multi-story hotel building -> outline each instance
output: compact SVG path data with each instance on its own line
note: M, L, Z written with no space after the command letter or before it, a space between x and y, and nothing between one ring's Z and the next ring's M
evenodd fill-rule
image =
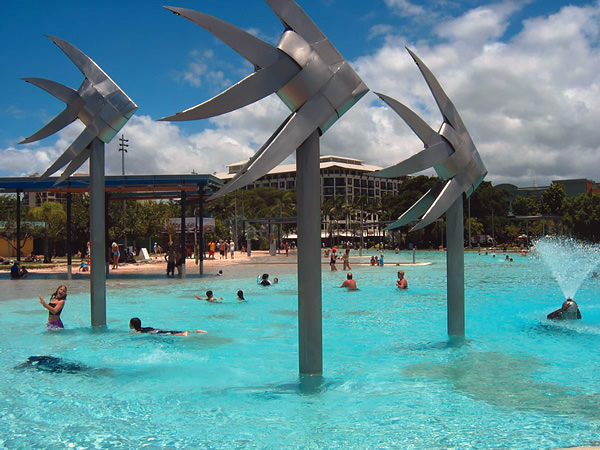
M379 199L386 193L398 194L398 186L402 183L402 179L394 179L374 177L372 173L381 169L381 167L366 164L358 159L340 156L331 156L325 155L320 157L320 174L321 200L341 196L350 200L363 197L368 200ZM247 190L257 187L272 187L287 190L294 190L296 181L296 164L284 164L278 166L253 183L247 186ZM230 165L227 172L216 174L216 176L226 182L232 178L244 165L245 161Z
M397 194L399 185L403 182L403 179L381 178L373 176L373 172L378 171L381 167L365 164L362 160L341 156L322 155L320 159L320 182L321 202L334 198L341 197L348 201L363 199L367 202L382 198L386 193ZM271 187L284 190L294 190L296 182L296 164L282 164L273 169L265 175L246 187L247 190L259 187ZM363 233L368 236L375 236L380 234L378 214L367 214L362 212ZM227 172L215 174L215 176L226 182L234 177L244 165L245 161L229 165ZM338 236L348 238L356 234L346 229L347 223L341 223L336 224ZM325 217L322 226L322 238L328 237L328 226L331 222L329 217ZM359 213L349 218L353 222L360 221Z

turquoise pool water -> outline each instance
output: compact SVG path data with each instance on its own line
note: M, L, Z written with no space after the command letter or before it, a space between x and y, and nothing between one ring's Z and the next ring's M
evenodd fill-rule
M561 305L562 293L547 268L534 258L513 255L513 264L502 256L466 254L466 344L457 348L446 344L445 253L417 253L417 261L432 261L428 266L404 267L410 290L403 292L395 289L396 266L373 267L354 264L353 272L360 290L353 293L337 288L345 278L345 272L330 273L323 265L324 376L311 388L298 377L296 275L281 269L280 284L265 289L256 285L256 274L242 278L218 277L190 280L108 280L107 330L92 330L89 325L89 281L69 281L69 297L62 317L66 330L48 333L44 327L47 315L38 302L37 295L48 296L60 282L53 280L2 281L0 325L5 344L0 348L0 430L0 446L10 448L165 448L280 448L287 447L320 448L545 448L600 444L600 352L600 280L587 277L576 295L584 319L576 323L550 323L544 316ZM14 369L32 355L53 355L89 368L77 373ZM210 334L184 337L129 334L128 318L139 316L147 326L181 329L205 328ZM222 305L196 301L192 295L211 289L226 300ZM411 253L386 254L386 262L411 261ZM237 303L234 293L242 288L249 302ZM278 266L269 267L271 277L278 275Z

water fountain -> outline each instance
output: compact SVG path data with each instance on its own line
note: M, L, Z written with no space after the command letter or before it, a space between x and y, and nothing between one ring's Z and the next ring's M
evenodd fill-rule
M549 267L554 277L558 283L565 298L575 298L575 295L583 282L600 263L600 246L575 240L576 239L553 236L541 238L534 243L535 254Z

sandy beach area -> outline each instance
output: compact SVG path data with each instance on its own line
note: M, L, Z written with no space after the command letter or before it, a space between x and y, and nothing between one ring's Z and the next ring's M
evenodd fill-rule
M251 256L241 252L236 252L234 258L221 258L219 254L215 254L215 259L204 259L202 275L218 275L220 270L225 277L243 277L251 275L255 276L264 272L275 273L297 273L297 250L290 251L288 256L282 251L271 256L267 250L253 250ZM166 262L163 256L152 256L147 260L139 258L136 263L121 263L117 269L109 269L108 278L118 278L122 277L131 278L166 277ZM66 278L68 271L66 261L44 267L37 267L30 270L30 278ZM363 250L362 257L357 250L351 252L350 262L352 266L369 266L371 255L375 255L378 251L368 250ZM188 258L186 262L185 277L200 277L200 264L193 258ZM83 279L90 276L90 271L85 272L79 271L79 261L74 258L71 270L73 279ZM323 271L329 271L329 257L322 257L321 262ZM342 262L340 257L337 264L338 270L342 271ZM412 265L412 261L400 261L400 265ZM389 261L393 265L399 265L394 261ZM430 264L419 262L415 265Z

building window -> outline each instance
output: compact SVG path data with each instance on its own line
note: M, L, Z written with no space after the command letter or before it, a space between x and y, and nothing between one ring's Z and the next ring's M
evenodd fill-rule
M280 189L284 189L285 186L285 182L284 181L280 181L279 183L279 187Z
M286 189L291 190L293 190L295 187L295 181L293 180L289 181L287 181L286 185Z
M326 178L324 178L324 182L323 185L328 187L331 186L331 187L334 186L334 178L328 177Z
M346 179L344 178L336 178L335 182L336 186L337 187L346 186Z

